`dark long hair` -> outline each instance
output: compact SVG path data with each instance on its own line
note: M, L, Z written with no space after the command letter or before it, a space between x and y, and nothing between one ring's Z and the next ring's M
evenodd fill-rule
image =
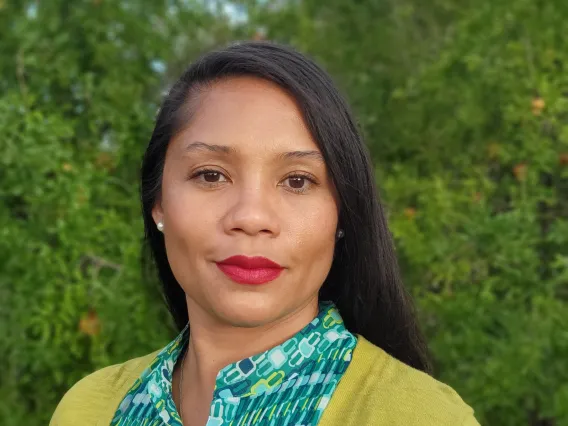
M144 157L141 172L141 197L145 230L145 246L157 269L166 302L177 327L181 330L188 322L185 294L173 274L167 259L163 236L156 228L151 212L160 194L165 155L169 142L187 121L188 109L201 89L221 79L237 76L252 76L273 82L291 94L296 100L308 128L322 153L339 198L339 227L345 231L345 236L336 245L334 259L329 273L320 291L320 300L332 300L337 306L348 330L361 335L393 356L414 368L430 372L426 346L418 325L411 300L402 284L393 244L382 205L379 200L370 157L349 107L326 72L308 58L289 47L267 42L243 42L205 54L192 64L174 85L164 100L157 117L156 124Z

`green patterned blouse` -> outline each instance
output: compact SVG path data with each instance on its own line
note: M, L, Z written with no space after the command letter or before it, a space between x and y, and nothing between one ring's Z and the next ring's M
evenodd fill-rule
M218 373L207 426L231 426L258 425L273 426L296 425L308 426L317 424L337 385L351 360L352 352L356 344L356 337L347 330L335 305L330 302L320 302L318 316L298 333L280 345L261 353L226 366ZM188 341L189 329L187 325L182 332L159 353L150 365L135 382L120 404L110 426L138 425L149 426L165 425L181 426L181 421L172 397L172 372L178 358Z

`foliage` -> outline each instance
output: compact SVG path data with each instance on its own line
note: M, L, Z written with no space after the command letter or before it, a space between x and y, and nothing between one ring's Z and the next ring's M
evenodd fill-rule
M0 252L1 334L0 417L2 425L47 424L57 401L74 382L95 369L155 350L173 337L175 330L162 304L155 283L144 283L140 268L141 217L138 196L138 168L151 128L164 80L164 64L189 53L188 40L200 40L200 48L210 45L209 37L222 36L227 26L200 7L173 10L152 1L109 2L64 0L36 3L0 4L0 64L2 72L0 107L1 154L0 159ZM173 42L181 51L168 47Z
M303 2L303 10L289 8L286 20L273 15L277 36L299 45L325 63L340 78L357 109L377 166L378 183L383 187L405 279L416 298L434 356L438 378L452 385L474 408L482 425L568 424L568 366L563 360L568 359L568 291L568 94L565 75L567 42L559 35L568 10L566 2L502 1L476 3L440 1L425 6L418 2L327 2L324 9L316 2ZM289 22L296 22L296 30L288 32ZM305 12L303 19L290 17Z
M568 425L568 256L568 43L563 35L568 6L564 1L497 0L463 1L452 0L278 1L246 1L234 6L248 17L242 23L222 11L229 2L123 0L117 3L100 0L13 2L0 0L0 199L0 335L2 339L0 387L0 424L46 424L61 394L82 376L100 367L150 352L171 339L175 331L154 284L141 275L139 250L142 231L138 194L138 169L162 92L198 52L233 39L265 37L293 44L322 62L335 76L355 108L377 167L377 179L384 192L405 280L415 297L434 356L437 377L453 386L474 409L482 425Z

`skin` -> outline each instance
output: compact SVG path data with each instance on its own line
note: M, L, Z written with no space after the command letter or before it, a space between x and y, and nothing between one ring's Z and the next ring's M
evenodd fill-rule
M318 313L318 292L332 265L338 217L337 197L319 149L308 130L294 99L274 83L250 77L240 77L223 80L202 91L189 120L169 145L165 162L161 195L152 212L155 222L163 221L165 243L169 262L175 277L185 291L191 328L190 343L184 364L183 401L179 402L180 361L175 367L173 380L173 397L186 425L202 425L206 423L218 372L227 365L269 349L287 340L309 323ZM220 271L216 263L233 255L264 256L286 268L279 277L268 283L255 286L236 283ZM309 150L310 154L283 157L283 153ZM202 144L223 146L223 150L214 150ZM214 171L203 175L204 168Z

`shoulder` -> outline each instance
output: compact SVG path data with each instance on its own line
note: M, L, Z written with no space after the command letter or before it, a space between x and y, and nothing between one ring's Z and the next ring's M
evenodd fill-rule
M60 426L83 425L87 426L96 425L99 421L109 419L105 422L109 424L116 409L123 397L135 381L150 364L159 352L159 350L147 355L129 360L123 363L113 365L100 369L78 381L68 390L59 403L51 419L50 426Z
M384 425L461 426L474 426L478 424L473 415L473 411L450 386L436 380L432 377L399 361L365 339L358 335L358 342L353 352L353 357L332 398L326 412L329 410L328 422L322 423L329 426L336 424L332 418L345 418L345 412L352 412L353 422L348 424Z

